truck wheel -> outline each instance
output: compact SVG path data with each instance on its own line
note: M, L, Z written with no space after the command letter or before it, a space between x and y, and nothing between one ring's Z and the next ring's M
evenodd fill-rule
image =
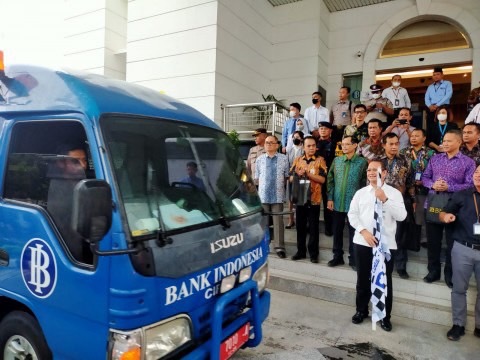
M3 355L2 359L7 360L51 360L52 356L51 352L46 342L43 334L37 321L33 316L27 313L19 311L15 311L6 316L0 323L0 355Z

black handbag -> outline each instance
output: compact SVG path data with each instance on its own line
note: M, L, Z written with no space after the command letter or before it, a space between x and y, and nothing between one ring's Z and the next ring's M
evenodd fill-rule
M426 222L437 224L441 224L439 217L440 212L442 212L451 196L451 194L443 192L436 192L434 193L429 193L427 197L427 203L428 205L426 213Z
M293 178L291 196L291 203L298 205L303 205L309 201L311 192L310 191L310 181L305 177L301 177L294 172L293 174Z

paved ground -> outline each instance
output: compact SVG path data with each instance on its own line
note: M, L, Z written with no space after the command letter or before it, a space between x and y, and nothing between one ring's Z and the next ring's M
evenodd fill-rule
M258 348L242 350L233 357L234 360L247 359L263 360L344 359L386 359L390 360L417 359L476 360L480 358L480 338L474 337L472 333L468 333L457 342L449 341L446 337L447 327L398 317L392 317L393 330L388 334L378 326L376 331L372 331L370 318L360 325L351 324L351 317L355 311L354 307L347 306L283 292L271 290L272 298L270 317L263 326L264 336L262 344Z

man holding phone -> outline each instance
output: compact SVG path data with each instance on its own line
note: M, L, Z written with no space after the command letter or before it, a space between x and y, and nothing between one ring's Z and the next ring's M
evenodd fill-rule
M412 118L411 109L404 107L399 110L398 118L393 121L391 125L387 127L385 131L383 132L382 136L390 132L394 133L398 136L399 140L399 151L406 148L410 145L410 137L412 132L415 128L409 124Z

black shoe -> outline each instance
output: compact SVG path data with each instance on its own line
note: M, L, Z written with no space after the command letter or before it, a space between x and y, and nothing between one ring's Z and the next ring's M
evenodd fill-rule
M368 314L365 314L361 312L357 311L353 317L352 318L352 323L357 324L358 324L362 323L364 319L368 317Z
M473 331L474 336L479 337L480 337L480 328L475 328L474 333Z
M306 259L306 257L307 256L303 255L297 253L290 258L295 261L297 260Z
M392 325L390 320L388 319L384 319L380 321L381 328L385 331L390 332L392 329Z
M276 252L278 257L282 259L286 258L286 252L283 250L279 250L277 251Z
M422 248L427 248L428 247L427 242L421 242L420 245Z
M340 265L344 265L345 263L343 259L341 258L334 258L328 262L328 266L330 267L334 267Z
M333 232L330 230L325 230L324 234L327 236L331 237L332 235L333 237Z
M431 271L423 278L424 282L428 283L432 283L432 282L440 280L440 274L434 271Z
M450 340L454 341L458 341L459 340L461 336L465 335L465 328L462 326L457 325L453 325L451 329L447 332L447 338Z
M397 270L397 272L400 277L400 278L404 279L408 279L409 277L409 275L406 270Z
M311 257L310 260L312 263L318 263L319 262L318 257Z
M446 285L450 288L453 288L452 277L452 271L450 270L445 270L444 272L444 276Z
M285 229L291 229L295 227L295 222L292 222L294 223L285 226Z

